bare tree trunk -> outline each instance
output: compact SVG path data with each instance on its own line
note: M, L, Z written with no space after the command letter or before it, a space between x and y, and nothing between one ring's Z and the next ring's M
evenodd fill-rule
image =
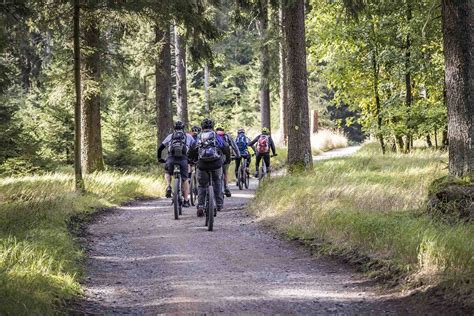
M309 121L306 60L305 37L305 29L304 0L297 0L287 4L284 6L285 24L285 45L287 49L288 81L288 157L289 171L291 172L301 168L307 169L312 167L312 154L311 150Z
M81 78L80 39L80 0L74 0L74 12L73 19L74 29L73 33L74 37L74 68L75 90L75 124L74 157L75 183L75 190L82 193L85 189L82 173L81 158Z
M449 142L448 137L448 132L447 128L445 128L442 133L442 139L441 143L442 145L442 149L448 149Z
M374 51L372 55L373 78L373 82L375 109L375 113L377 121L378 135L379 142L381 147L382 153L385 154L386 150L384 140L382 133L382 120L381 107L379 91L379 67L377 62L376 51Z
M435 148L438 149L438 131L435 127L434 134Z
M100 93L100 31L94 14L88 17L87 22L84 27L84 42L88 50L83 59L82 67L83 71L83 85L81 121L81 140L82 162L82 168L85 173L90 173L104 169L101 135Z
M187 93L186 63L186 50L185 43L183 43L183 39L179 32L178 28L175 23L174 27L175 43L175 51L176 73L176 90L177 110L178 118L187 126L189 122L188 116Z
M204 66L204 79L205 97L205 109L206 115L210 115L210 101L209 82L209 68L207 62Z
M317 110L313 110L312 113L312 131L313 133L317 133L319 129L319 119Z
M426 139L427 145L429 148L433 147L433 144L432 143L430 134L426 134Z
M445 69L445 77L447 98L448 118L449 156L449 171L452 176L463 176L474 172L474 129L473 125L474 115L474 2L470 0L442 0L442 14L444 41Z
M409 31L406 38L405 57L405 80L406 96L405 101L408 113L410 117L413 95L412 97L411 74L411 69L410 71L411 63L411 46L410 33ZM407 23L410 24L412 16L411 0L406 0L406 13ZM410 150L411 139L412 139L411 131L409 130L407 137L406 148L405 146L405 151L407 154Z
M402 153L404 150L404 144L403 137L399 135L397 137L396 135L397 148L400 153Z
M155 29L155 38L157 45L160 45L160 52L155 67L156 91L157 139L159 145L169 133L171 133L173 125L172 117L172 113L170 101L171 93L171 58L170 35L170 30L167 26L163 28L156 26Z
M284 41L285 34L284 27L284 12L281 6L279 11L280 31L280 35L281 37L279 45L279 64L280 84L279 88L280 92L280 138L283 145L287 145L288 131L288 97L287 74L287 52Z
M260 39L260 93L261 127L265 127L271 130L270 105L270 89L269 85L270 65L268 45L268 4L266 0L259 0L259 6L258 27Z

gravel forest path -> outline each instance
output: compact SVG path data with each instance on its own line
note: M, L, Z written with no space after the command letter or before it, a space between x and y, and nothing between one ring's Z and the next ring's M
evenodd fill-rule
M346 265L329 258L314 258L309 250L295 242L284 240L259 223L258 219L246 212L245 208L254 195L257 181L252 181L250 190L239 191L233 184L232 198L226 199L224 210L216 216L215 231L209 233L204 226L204 219L196 217L195 208L184 209L184 215L178 220L173 220L171 200L163 199L137 202L108 211L99 216L88 226L84 242L88 256L86 271L87 277L84 282L85 297L71 309L71 314L187 314L342 314L346 315L365 314L418 314L444 310L443 304L435 301L425 304L410 304L410 298L396 295L380 294L378 286ZM355 149L351 148L338 151L348 153Z

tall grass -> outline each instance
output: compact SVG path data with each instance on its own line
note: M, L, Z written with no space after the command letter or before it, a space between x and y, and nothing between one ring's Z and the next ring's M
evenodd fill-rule
M73 175L65 173L55 173L39 176L0 178L0 314L49 314L61 311L61 302L81 292L79 281L82 271L81 261L84 255L68 230L68 223L73 215L89 213L100 207L108 207L136 197L158 197L163 190L162 179L157 177L120 173L102 172L85 177L88 194L81 195L75 194Z
M447 155L439 152L427 150L414 152L410 154L388 154L384 156L380 154L376 145L370 144L365 146L353 157L317 162L313 172L296 176L273 178L258 189L257 196L252 205L252 210L264 220L271 222L279 229L291 236L321 242L331 251L342 251L366 256L388 264L405 273L410 279L432 284L456 285L457 288L471 291L474 278L474 225L462 223L452 226L434 220L423 212L429 185L433 180L447 173L446 167Z
M313 154L317 154L331 150L339 148L348 147L348 140L346 136L342 133L337 131L325 130L321 130L317 133L311 134L311 143Z

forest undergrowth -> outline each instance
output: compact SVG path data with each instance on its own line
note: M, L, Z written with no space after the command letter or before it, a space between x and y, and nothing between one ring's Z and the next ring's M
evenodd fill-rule
M119 172L101 172L86 176L85 181L88 192L81 195L74 192L74 178L72 173L59 173L43 174L45 175L0 178L0 314L14 315L29 314L49 314L60 312L61 305L68 299L81 293L80 279L83 275L83 264L84 254L78 242L70 231L73 217L83 217L105 207L111 207L138 197L158 197L164 191L163 177Z
M262 221L275 227L290 238L299 239L310 245L322 254L332 254L361 263L363 268L372 275L388 280L390 284L402 284L411 288L415 286L439 287L470 304L472 303L474 272L473 254L474 250L474 224L461 222L451 225L426 213L426 204L429 187L433 180L447 173L447 153L431 150L417 150L409 154L381 154L375 144L367 144L355 156L317 162L313 171L304 174L272 178L259 188L251 209Z

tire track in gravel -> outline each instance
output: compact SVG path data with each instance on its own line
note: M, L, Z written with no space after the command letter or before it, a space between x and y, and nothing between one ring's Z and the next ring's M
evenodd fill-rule
M232 190L233 197L225 200L225 209L217 215L214 232L208 232L204 226L204 219L196 217L195 208L183 209L184 215L178 220L173 220L173 211L170 200L139 201L104 213L88 226L85 243L88 256L86 269L87 277L84 282L85 296L71 308L71 314L187 314L342 314L346 315L367 314L393 314L424 313L433 309L431 305L410 306L405 298L379 294L374 284L347 266L327 258L314 258L308 250L294 242L283 240L258 223L258 219L248 214L244 209L252 197L257 184L253 179L250 190Z

